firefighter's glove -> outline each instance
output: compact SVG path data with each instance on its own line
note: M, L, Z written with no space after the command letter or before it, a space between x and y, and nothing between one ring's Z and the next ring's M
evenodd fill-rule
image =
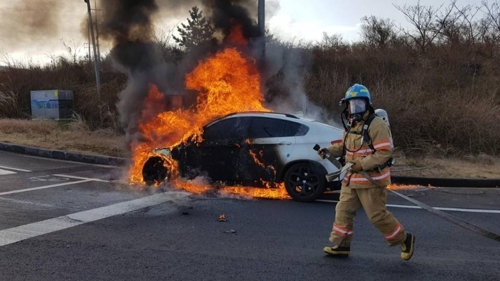
M327 158L330 153L327 148L322 148L317 152L319 156L323 159Z
M356 159L356 160L349 161L354 164L354 165L350 167L352 168L350 168L352 172L359 172L363 170L362 168L361 161L360 159Z

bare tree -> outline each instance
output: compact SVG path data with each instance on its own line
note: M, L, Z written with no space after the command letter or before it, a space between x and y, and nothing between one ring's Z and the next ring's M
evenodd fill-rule
M478 23L474 19L480 10L480 7L476 7L472 5L467 5L461 8L456 5L456 1L453 1L452 4L457 11L457 13L461 16L462 22L461 21L462 28L462 32L465 37L465 41L469 44L476 44L477 39L481 32L478 27Z
M418 49L423 53L425 53L430 45L432 45L442 30L442 26L436 23L436 18L443 5L439 6L438 8L434 8L431 6L422 6L419 0L416 5L406 5L402 6L394 5L399 11L403 13L409 22L416 28L416 32L411 32L401 28L404 34L411 38ZM440 20L447 21L452 9L447 9L444 14L440 16Z
M459 44L463 41L461 27L461 14L457 12L452 12L454 8L455 1L452 1L452 4L439 16L437 16L436 21L437 29L441 30L437 38L439 42L445 45L452 47ZM445 19L441 16L447 15L448 15Z
M500 33L500 5L497 0L490 5L489 5L487 1L482 1L482 8L484 8L486 16L491 22L492 26Z
M323 32L323 36L322 41L317 45L321 48L324 49L328 49L339 50L347 46L341 34L335 34L329 35L325 32Z
M490 5L486 0L482 2L481 10L484 12L485 16L479 23L479 28L481 40L488 48L486 49L488 56L493 57L497 53L498 47L500 43L500 5L497 0Z
M362 22L363 20L361 36L368 45L373 46L377 48L384 48L396 37L396 33L394 30L394 22L389 19L382 19L372 15L373 16L367 17L362 17Z

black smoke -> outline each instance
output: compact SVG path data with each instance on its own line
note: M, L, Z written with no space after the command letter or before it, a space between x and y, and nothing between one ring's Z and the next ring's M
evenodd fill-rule
M169 0L100 0L98 6L103 11L100 15L99 27L100 39L110 43L112 47L110 55L117 69L128 75L127 86L119 94L119 101L117 105L120 121L127 134L128 148L131 143L141 140L137 128L139 118L144 118L144 102L148 92L149 85L156 84L164 95L187 95L191 101L196 101L195 94L185 90L185 76L195 68L200 61L225 47L227 43L225 39L237 24L241 27L243 35L248 41L248 46L240 46L241 51L254 55L262 53L262 43L263 35L258 27L257 16L257 0L189 0L185 1ZM194 6L198 6L215 30L214 39L193 49L188 53L183 53L181 60L174 63L166 61L159 49L155 37L155 23L167 17L179 18L179 14L184 14L188 17L188 11ZM148 116L154 116L159 112L149 112ZM160 105L157 110L165 110Z
M255 17L252 17L248 8L253 3L257 3L257 1L241 0L202 0L204 10L206 10L215 28L223 32L225 36L229 35L235 22L241 25L242 27L244 37L250 40L263 36L260 31ZM255 11L257 11L257 7L255 5Z
M177 84L172 81L178 80L174 66L165 62L155 42L154 15L159 12L159 8L155 0L108 0L100 2L100 7L103 11L102 18L99 24L102 39L112 44L110 55L117 68L128 75L127 87L119 95L119 100L117 107L120 116L120 120L126 131L129 143L133 141L137 132L137 120L140 115L150 84L156 84L165 94L171 94Z
M155 0L108 0L102 2L103 15L104 19L100 25L100 29L101 35L104 39L112 42L113 47L111 51L111 55L115 61L125 68L132 71L139 70L146 70L151 68L158 64L158 55L153 44L154 32L152 16L159 11Z
M64 4L57 0L39 0L35 1L29 0L18 0L11 3L5 3L0 10L1 24L0 31L0 35L2 39L2 47L21 48L31 44L35 44L40 41L47 40L52 37L57 37L60 29L60 21Z

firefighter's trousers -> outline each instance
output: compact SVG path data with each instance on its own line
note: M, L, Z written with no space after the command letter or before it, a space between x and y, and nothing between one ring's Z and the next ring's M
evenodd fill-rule
M362 207L372 223L384 236L389 245L397 245L401 243L405 240L406 236L405 230L391 212L387 211L385 204L387 200L387 188L377 187L353 189L342 183L340 199L336 206L336 213L332 231L330 237L330 241L336 245L349 247L353 236L353 227L355 215L357 210Z

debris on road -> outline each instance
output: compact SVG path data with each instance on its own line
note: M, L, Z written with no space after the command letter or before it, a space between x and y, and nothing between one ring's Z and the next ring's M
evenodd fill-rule
M221 214L220 216L219 214L219 222L227 222L227 218L226 218L225 214Z

